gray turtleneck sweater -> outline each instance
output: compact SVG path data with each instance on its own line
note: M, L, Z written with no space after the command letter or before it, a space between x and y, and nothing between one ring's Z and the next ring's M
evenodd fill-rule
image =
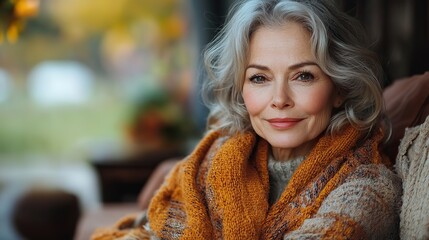
M285 161L279 161L275 160L271 155L268 162L268 168L270 180L270 205L274 204L280 197L282 193L293 174L305 157L304 156L289 160Z

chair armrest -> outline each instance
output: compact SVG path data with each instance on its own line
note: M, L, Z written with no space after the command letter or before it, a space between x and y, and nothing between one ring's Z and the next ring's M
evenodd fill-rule
M142 189L138 197L138 204L141 209L147 209L151 200L155 193L163 183L165 178L170 171L179 161L179 159L170 159L164 161L158 165L150 176L147 182Z

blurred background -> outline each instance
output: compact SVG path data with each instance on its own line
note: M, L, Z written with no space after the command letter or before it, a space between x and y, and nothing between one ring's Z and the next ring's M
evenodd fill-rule
M199 97L200 85L204 77L201 64L201 54L204 47L215 35L224 21L227 10L234 0L119 0L115 1L97 0L0 0L0 239L20 239L24 237L17 229L28 229L30 216L28 202L34 202L42 191L42 203L52 201L49 206L54 206L58 199L67 195L77 202L75 219L90 211L112 203L135 202L142 187L156 166L165 159L186 156L204 132L207 112ZM397 79L426 71L428 67L428 1L408 0L384 0L368 1L337 0L338 5L348 13L358 18L365 27L385 68L385 87Z
M80 212L98 208L105 203L136 201L139 190L155 166L165 158L182 156L190 150L204 129L206 111L199 98L199 77L198 62L201 50L214 33L221 15L216 12L220 5L202 1L178 0L150 0L146 1L124 0L115 1L95 0L0 0L0 239L18 239L22 236L16 231L14 222L24 224L28 214L19 203L35 192L46 192L63 191L77 197ZM200 9L210 9L203 13Z

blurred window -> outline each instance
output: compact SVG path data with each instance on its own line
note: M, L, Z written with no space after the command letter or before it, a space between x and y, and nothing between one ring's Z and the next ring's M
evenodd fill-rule
M30 73L28 80L29 91L33 101L43 105L80 104L88 102L93 92L92 90L94 78L92 72L86 67L78 62L68 61L51 61L49 62L44 62L36 66Z

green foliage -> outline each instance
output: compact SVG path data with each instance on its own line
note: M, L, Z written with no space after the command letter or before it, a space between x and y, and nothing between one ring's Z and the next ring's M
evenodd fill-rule
M83 155L83 148L79 145L84 145L88 142L104 139L113 139L120 140L124 137L123 129L125 122L124 118L127 107L125 103L111 97L106 97L95 98L91 103L79 106L67 106L49 107L35 106L34 103L24 99L15 99L8 102L0 104L0 155L13 155L15 160L21 156L36 154L41 154L55 156L59 156L70 153L77 150L81 150L72 154Z

